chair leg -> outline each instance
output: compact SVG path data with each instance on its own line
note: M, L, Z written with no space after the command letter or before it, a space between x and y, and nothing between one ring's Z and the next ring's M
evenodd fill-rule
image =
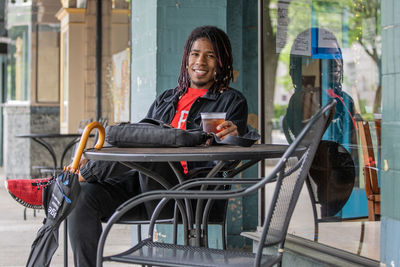
M305 181L309 194L310 197L313 214L314 220L314 241L318 243L319 231L318 216L316 206L316 202L309 176L309 174L305 180Z
M137 225L137 233L138 243L142 241L142 237L141 233L142 231L141 224L137 224L136 227ZM147 266L142 264L142 265L140 266L145 267Z
M65 219L64 224L64 267L68 267L68 234L67 223L67 219Z
M357 251L357 255L361 255L361 253L364 241L365 229L365 223L363 220L361 223L361 230L360 237L359 246Z
M226 234L225 229L226 231L225 224L224 222L221 226L222 226L221 232L222 231L221 235L222 237L222 247L225 251L227 247L226 240Z
M380 206L380 202L375 202L374 200L373 204L374 208L374 217L375 221L379 221L380 219L381 210Z
M376 203L372 200L368 200L368 220L371 221L376 221L380 220L380 210L378 211L377 203Z
M141 232L142 232L141 225L142 224L137 224L137 234L138 242L142 241L142 237Z
M174 215L173 219L174 217L173 224L173 244L176 245L177 245L177 239L178 233L177 235L178 229L178 225L177 220L179 215L178 213L178 209L176 204L175 203L174 211Z
M64 267L68 267L68 236L67 223L67 219L65 219L64 224Z

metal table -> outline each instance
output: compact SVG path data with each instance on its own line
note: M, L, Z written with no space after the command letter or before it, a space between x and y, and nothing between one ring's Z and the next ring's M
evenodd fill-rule
M250 160L230 171L229 176L232 177L253 165L262 159L273 158L280 158L289 145L263 144L256 144L250 147L228 146L229 145L217 146L204 146L190 147L168 148L129 148L103 147L101 150L89 149L84 152L85 157L92 160L117 161L123 164L136 169L153 178L160 181L162 185L164 179L154 172L143 167L140 162L168 162L174 171L179 181L182 182L190 177L184 174L182 169L178 168L179 161L217 161L217 163L208 173L205 177L212 177L224 167L232 161L237 160Z
M167 188L169 184L166 179L153 171L145 168L141 163L146 162L168 162L180 182L190 178L190 171L187 176L179 166L181 161L213 161L216 163L214 167L208 170L204 177L213 177L227 166L234 161L242 161L242 164L238 164L227 172L227 177L233 177L237 174L252 166L261 160L269 158L280 158L285 151L288 145L265 144L256 144L250 147L229 146L225 145L221 146L204 146L190 147L168 148L128 148L104 147L100 150L93 149L89 149L84 152L85 157L90 160L117 161L125 165L135 169L151 177ZM200 237L201 209L201 202L199 201L196 208L196 217L195 215L196 226L195 230L189 225L191 231L191 236ZM188 221L193 224L192 216L188 210ZM195 242L200 242L198 237ZM185 208L188 208L188 203Z
M116 161L123 162L178 162L183 160L190 161L237 160L275 158L280 157L289 145L267 144L256 144L250 147L230 146L231 145L211 146L183 147L175 148L130 148L104 147L100 150L92 149L87 149L84 153L86 158L94 160Z
M52 158L53 162L54 170L61 169L63 168L64 160L65 157L69 149L73 147L80 140L81 134L76 133L74 134L49 133L32 133L30 134L26 134L16 135L16 137L21 138L29 138L33 140L43 146L50 154ZM45 140L48 139L58 139L63 138L72 138L72 139L65 147L62 153L61 158L59 164L58 163L56 154L53 147L50 143Z

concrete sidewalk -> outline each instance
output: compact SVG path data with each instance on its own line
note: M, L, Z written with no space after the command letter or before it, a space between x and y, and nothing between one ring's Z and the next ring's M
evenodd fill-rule
M4 178L0 169L0 247L0 267L25 266L30 252L30 248L38 230L41 227L44 216L44 211L40 210L36 211L36 217L32 209L27 209L26 214L26 220L23 219L24 207L11 198L4 185ZM117 252L121 252L132 244L131 230L131 226L125 225L116 225L113 229L109 241L106 245L106 254ZM54 267L63 266L63 229L61 225L59 239L59 247L54 255L50 266ZM72 257L72 253L69 246L69 266L74 266ZM128 266L125 264L107 263L103 266Z

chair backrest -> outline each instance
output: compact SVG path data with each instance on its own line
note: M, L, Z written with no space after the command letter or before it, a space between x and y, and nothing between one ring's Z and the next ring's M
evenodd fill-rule
M276 184L274 193L270 205L269 212L264 221L259 247L257 253L256 261L260 261L263 247L279 244L282 248L285 239L289 223L305 179L308 174L310 168L316 151L328 123L335 111L336 101L332 100L318 111L309 121L284 154L269 176L269 177L276 176Z
M363 165L365 184L365 189L367 197L371 195L378 194L380 193L380 189L378 184L376 163L375 158L374 150L371 135L369 125L369 123L361 119L357 122L359 129L361 145L363 156Z

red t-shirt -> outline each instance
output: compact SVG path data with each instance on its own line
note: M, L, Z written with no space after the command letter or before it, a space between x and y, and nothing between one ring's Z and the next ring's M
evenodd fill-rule
M186 120L190 109L195 100L199 97L203 97L208 90L209 89L198 89L188 88L187 92L185 93L179 101L177 105L177 109L174 117L171 123L171 125L175 128L183 129L186 130Z
M177 109L174 117L171 123L172 127L182 129L186 130L186 120L190 109L195 100L200 97L204 96L208 89L200 89L188 88L187 92L185 93L179 101L177 105ZM185 175L187 172L187 164L186 160L181 162L183 169L184 167Z

